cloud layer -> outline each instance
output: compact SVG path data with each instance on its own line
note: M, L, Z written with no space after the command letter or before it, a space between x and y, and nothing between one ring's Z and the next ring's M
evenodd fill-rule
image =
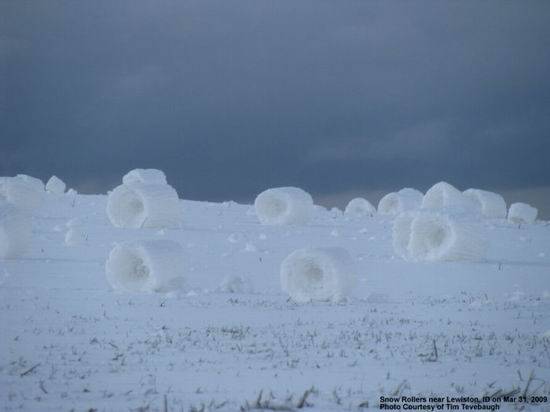
M104 191L113 186L127 170L136 166L163 168L184 198L249 200L267 186L294 184L326 197L340 192L389 190L405 186L424 188L443 178L464 188L472 186L511 190L550 185L548 158L550 151L550 4L546 2L362 2L164 1L154 2L140 0L112 2L3 2L0 6L4 29L0 37L2 100L0 175L24 172L44 177L56 173L81 190Z

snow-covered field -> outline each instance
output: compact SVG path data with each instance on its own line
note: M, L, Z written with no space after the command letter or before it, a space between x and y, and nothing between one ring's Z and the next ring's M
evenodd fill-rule
M0 260L0 405L3 410L66 411L165 411L295 410L306 408L317 411L360 410L365 407L378 408L380 396L414 395L473 396L508 393L550 396L550 226L546 221L524 226L502 220L483 219L477 224L491 242L484 262L407 262L395 255L392 245L392 216L350 218L338 212L317 208L311 223L299 226L261 226L251 205L181 201L183 224L182 229L116 229L106 217L107 196L66 194L61 196L48 195L43 205L34 212L31 250L18 259ZM185 284L180 291L167 293L132 294L113 291L106 280L105 263L115 242L152 239L171 239L182 244L185 263ZM282 260L299 247L345 247L356 262L358 281L350 298L340 303L293 303L281 289L279 271ZM548 402L527 409L550 409ZM525 405L501 404L501 410ZM72 231L66 244L69 220Z

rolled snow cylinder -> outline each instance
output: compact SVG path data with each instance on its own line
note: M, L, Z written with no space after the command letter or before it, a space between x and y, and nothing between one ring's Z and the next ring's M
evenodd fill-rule
M53 175L48 181L46 184L46 191L49 193L57 195L61 195L65 193L66 188L66 184L60 179L57 176Z
M299 188L293 187L280 187L266 190L257 196L254 203L256 214L262 224L273 225L306 224L311 218L314 209L313 200L310 194Z
M415 260L438 261L479 261L484 258L487 250L487 241L478 228L469 222L455 219L447 215L432 213L422 213L415 217L411 224L411 232L408 250L410 257Z
M28 175L23 174L19 174L15 176L15 180L16 179L22 182L23 182L38 192L42 192L45 190L45 186L42 180Z
M474 200L466 196L459 190L447 182L439 182L431 187L426 193L423 198L421 207L422 209L443 210L462 213L471 213L480 212L480 209Z
M538 209L531 206L525 203L518 202L511 205L508 214L508 220L513 223L519 224L524 223L530 224L535 222L538 214Z
M130 292L167 292L178 288L181 283L184 266L183 250L179 243L168 240L154 240L150 241L141 241L117 244L111 251L106 264L106 278L113 289Z
M0 259L6 259L15 258L24 254L29 248L31 240L31 223L30 218L19 210L14 206L10 204L2 202L0 205Z
M19 175L15 177L6 177L1 180L0 185L0 201L5 201L12 204L18 208L25 211L31 211L39 207L42 203L45 193L43 183L38 179L23 175Z
M360 216L372 216L376 213L376 209L368 200L364 198L359 197L351 200L347 205L345 209L345 214L349 216L359 217Z
M177 228L181 226L181 215L180 204L177 192L170 185L158 185L134 183L129 185L124 184L117 187L108 195L107 212L109 219L114 226L124 228Z
M500 194L488 191L477 189L467 189L463 194L477 203L477 206L481 212L482 215L489 218L506 218L507 208L505 200Z
M411 236L412 223L417 214L410 212L405 212L398 215L393 224L392 233L392 242L395 253L405 260L412 259L408 248Z
M308 248L297 250L290 254L281 264L280 275L282 288L295 302L326 301L338 302L348 295L354 286L356 277L352 259L348 252L341 248Z
M160 170L156 169L134 169L123 176L123 184L131 184L135 183L150 184L167 184L166 176L164 172Z
M393 192L386 195L381 199L378 205L378 212L382 214L391 215L398 215L398 214L406 211L419 209L422 203L423 195L420 191L410 188L403 188L397 192Z

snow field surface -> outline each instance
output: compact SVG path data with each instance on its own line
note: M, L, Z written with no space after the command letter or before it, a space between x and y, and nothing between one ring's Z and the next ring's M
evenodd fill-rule
M132 183L130 184L123 184L117 187L110 193L108 198L107 213L112 224L117 227L126 228L160 228L164 227L169 228L176 228L181 225L182 213L177 192L170 186L166 184L154 184Z
M261 223L267 225L303 225L309 222L312 216L314 209L313 199L310 194L299 188L295 187L280 187L265 190L257 196L254 203L256 214Z
M376 213L376 209L367 199L358 197L360 198L355 198L350 201L347 205L344 212L348 216L353 217L357 217L372 216Z
M349 294L355 284L356 275L352 258L344 248L307 248L297 250L292 253L282 262L280 272L282 289L295 301L301 303L315 301L326 301L339 302Z
M378 212L382 214L393 215L397 215L402 212L419 209L422 203L423 195L420 191L410 188L404 188L396 192L387 194L379 201L378 208Z
M128 242L115 245L109 255L106 265L107 280L114 289L129 292L166 292L176 289L180 286L179 282L183 277L185 263L183 255L183 250L180 244L172 240L157 240Z
M535 222L538 214L538 210L530 205L525 203L518 202L511 205L508 214L508 220L516 224L525 223L529 224Z
M115 227L106 215L108 196L71 194L47 197L25 222L32 222L32 240L24 254L0 262L0 409L34 411L84 410L111 411L250 411L254 410L357 411L377 408L380 396L479 396L512 391L550 397L550 364L548 332L550 328L550 225L541 221L523 224L471 214L456 221L469 224L489 244L482 260L422 261L401 259L393 247L396 217L377 214L367 219L352 219L319 207L314 209L306 225L262 225L251 205L178 200L182 224L179 228ZM356 281L344 300L296 302L281 286L281 263L298 249L345 248L353 262ZM154 293L113 289L105 273L114 245L128 245L129 256L123 253L114 268L131 268L125 272L129 278L147 279L161 267L146 262L171 261L161 272L181 275L165 290ZM176 242L180 247L178 264L164 245L156 254L151 246L138 253L134 245L159 241ZM502 404L501 410L548 411L548 404ZM68 246L64 240L68 228L76 228L88 240Z

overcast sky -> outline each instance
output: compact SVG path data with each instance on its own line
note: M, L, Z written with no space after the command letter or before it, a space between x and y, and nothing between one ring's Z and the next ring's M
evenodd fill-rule
M82 192L104 192L119 183L124 172L137 166L162 168L183 199L251 201L258 192L271 186L296 185L312 192L321 202L339 204L361 193L372 196L409 185L424 190L439 180L447 180L460 188L479 187L502 191L513 201L521 194L550 213L550 1L380 1L120 1L19 1L0 1L0 140L0 175L26 173L46 179L54 173Z

